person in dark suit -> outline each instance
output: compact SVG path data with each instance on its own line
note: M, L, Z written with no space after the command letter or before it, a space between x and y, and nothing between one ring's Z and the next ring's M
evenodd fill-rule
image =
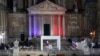
M0 49L1 50L5 50L5 45L2 43L1 42Z
M68 39L68 42L71 43L72 43L72 39Z
M98 42L95 42L95 46L92 48L98 48Z

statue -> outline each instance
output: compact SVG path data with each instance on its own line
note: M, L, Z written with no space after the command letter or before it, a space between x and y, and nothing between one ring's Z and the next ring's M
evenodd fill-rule
M16 8L16 3L17 5L16 0L14 0L13 3L13 12L15 13L17 11Z
M17 41L14 41L14 45L13 52L13 56L19 56L19 41L15 40Z
M74 43L78 46L75 48L83 51L85 55L89 55L90 54L88 45L87 44L87 39L84 39L84 40L80 42L79 42Z
M83 39L85 40L81 41L82 47L82 51L83 51L85 55L89 55L90 53L89 48L87 44L87 39Z
M17 41L14 41L14 48L18 48L19 44L19 41L15 40Z

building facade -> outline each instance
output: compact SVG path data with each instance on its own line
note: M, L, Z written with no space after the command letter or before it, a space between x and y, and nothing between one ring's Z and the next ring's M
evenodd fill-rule
M60 6L68 10L65 11L64 19L65 17L64 22L63 24L65 25L63 29L62 29L64 33L63 37L80 37L84 36L86 37L90 37L90 33L91 31L96 29L96 24L95 26L96 20L95 21L96 15L96 9L93 8L96 8L96 2L93 2L92 0L92 2L88 0L50 0L50 2L58 6ZM42 3L46 1L44 0L7 0L7 10L8 14L7 12L8 16L7 19L7 24L5 23L2 24L6 25L5 24L7 25L7 28L6 30L9 38L16 38L14 39L19 38L20 40L21 34L22 34L26 35L23 37L27 38L30 37L29 30L30 26L29 28L30 23L29 25L30 21L29 22L30 17L29 12L27 9L32 7L37 6L37 5ZM43 20L44 22L50 24L51 26L51 20L46 18L52 17L53 16L44 15L46 16ZM58 29L58 25L57 27L55 30L59 32L59 30L56 30ZM37 27L38 29L38 26L35 26L35 28ZM50 7L49 5L46 7ZM50 14L50 13L51 12L47 13ZM54 23L56 24L58 22ZM53 34L53 33L49 33L52 34ZM98 14L99 15L99 11ZM97 17L99 18L99 16ZM55 22L56 20L57 20L56 18ZM51 32L51 30L49 31ZM53 29L52 31L54 31Z
M19 0L14 0L13 2L14 6L13 4L12 8L13 6L12 11L11 13L10 9L11 11L11 7L8 8L9 13L8 14L8 37L12 38L16 38L15 39L19 37L20 40L21 34L21 33L25 33L24 34L26 38L32 36L30 37L38 37L38 36L38 34L35 33L38 33L36 30L37 29L39 31L40 28L40 30L42 29L42 31L40 31L40 34L42 35L39 35L39 36L45 35L43 34L45 34L43 29L45 28L43 26L41 29L41 26L36 25L39 24L38 22L37 24L38 20L40 23L40 24L45 23L42 25L47 24L53 25L51 26L50 27L50 35L59 35L65 38L70 37L80 37L82 36L82 32L84 31L82 31L85 27L84 23L85 19L85 16L82 16L82 13L78 13L78 11L74 11L77 9L78 9L78 7L76 8L76 4L73 2L71 1L68 2L73 3L71 5L68 3L70 6L68 7L67 4L65 4L65 1L66 1L66 3L69 1L67 1L66 0L65 0L62 2L59 1L61 0L53 1L51 0L49 1L51 5L49 5L45 4L48 6L45 6L42 4L41 3L45 3L47 1L44 1L40 3L40 2L39 2L35 0L29 0L27 4L26 2L26 7L24 7L25 5L26 0L24 1L25 0L21 0L19 3ZM30 27L29 28L30 24L30 20L29 22L30 16L29 14L32 9L31 10L27 12L25 11L27 8L31 8L32 7L34 8L33 10L34 14L35 12L34 11L35 8L38 8L37 11L38 9L37 13L41 13L42 16L40 16L40 14L35 14L35 19L36 18L37 20L33 21L35 22L35 28L32 28L32 26L31 27L32 29L31 29L31 33L30 33L30 29L29 31ZM55 15L56 11L53 12L51 13L50 10L56 10L53 8L58 8L60 5L62 8L69 8L64 12L62 12L66 14L62 14L62 17L57 15L61 15L61 14L59 14L61 12L59 11L60 9L56 9L58 10L57 13L57 14L56 13ZM42 8L45 12L46 10L44 9L47 9L48 12L45 13L49 13L47 14L43 14L43 11L39 11L41 12L38 11ZM66 12L67 10L70 10L68 9L72 9L73 10L72 13ZM33 29L35 29L35 30L33 30L34 34L33 35L32 32L32 30ZM73 7L74 4L75 6L74 8L71 8L71 6ZM38 4L41 4L41 6L39 5L38 7ZM59 18L58 22L57 19L57 18ZM64 20L61 19L65 18L64 19ZM33 1L34 3L31 2ZM25 10L22 9L24 8ZM14 5L16 4L16 6ZM53 15L52 13L53 13L54 13ZM46 33L48 33L47 31ZM29 34L32 34L32 35L31 35ZM15 1L15 4L14 3ZM52 3L53 2L55 3ZM22 6L19 6L20 5ZM41 18L42 17L42 20Z

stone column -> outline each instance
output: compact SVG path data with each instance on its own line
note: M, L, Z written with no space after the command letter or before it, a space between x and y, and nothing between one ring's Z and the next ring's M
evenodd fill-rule
M0 27L2 32L3 28L3 20L2 9L0 15L1 13L1 26Z
M29 39L33 38L31 36L31 15L29 13Z
M2 43L5 43L5 14L3 13L5 13L3 9L2 14L2 34L3 38L2 39Z
M35 33L36 35L35 26L35 15L30 15L29 18L29 36L30 38L34 37Z
M44 20L43 16L45 15L41 15L41 22L42 20L41 25L41 34L43 37L44 33L44 27L43 26L44 22L43 18Z
M64 32L65 28L64 23L65 25L64 19L64 15L59 15L60 19L59 17L59 35L62 36L63 40L64 38L63 39L65 32L65 30Z
M5 22L4 29L5 39L5 43L7 43L7 13L5 9L4 16L5 14L4 19L4 24Z
M34 26L35 30L34 28L35 34L33 34L37 37L41 35L41 27L39 26L41 26L40 22L41 24L40 18L41 20L40 15L35 15L34 18L35 16L34 21Z
M60 25L59 21L60 23L60 15L59 14L55 14L51 16L53 16L53 20L52 18L53 22L52 20L53 24L53 28L52 26L53 30L53 35L59 35L61 33L59 31Z
M1 13L0 14L0 30L1 28ZM1 8L0 11L1 12Z
M3 13L4 17L3 15L4 19L3 18L4 23L4 30L5 32L6 24L6 20L5 22L6 18L6 15L4 11Z
M1 12L0 10L1 17L0 18L1 23L0 30L0 37L2 37L3 27L3 19L2 10L0 8ZM0 38L0 44L4 42L3 41L2 42L3 38Z
M59 34L60 36L60 15L58 15L58 26L59 28L58 27Z
M51 32L51 37L53 34L53 17L54 16L50 15L51 19L51 30L50 28Z
M36 37L36 21L37 17L38 16L34 15L34 37Z
M66 39L65 36L65 15L63 15L63 38Z

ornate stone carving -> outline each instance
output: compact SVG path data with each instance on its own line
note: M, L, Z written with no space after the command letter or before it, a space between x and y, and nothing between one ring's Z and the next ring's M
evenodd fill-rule
M66 9L53 3L49 1L45 1L37 5L33 6L29 8L28 7L29 14L65 14Z
M66 9L55 4L49 1L44 1L46 2L43 2L35 6L33 6L27 9L36 10L66 10Z

